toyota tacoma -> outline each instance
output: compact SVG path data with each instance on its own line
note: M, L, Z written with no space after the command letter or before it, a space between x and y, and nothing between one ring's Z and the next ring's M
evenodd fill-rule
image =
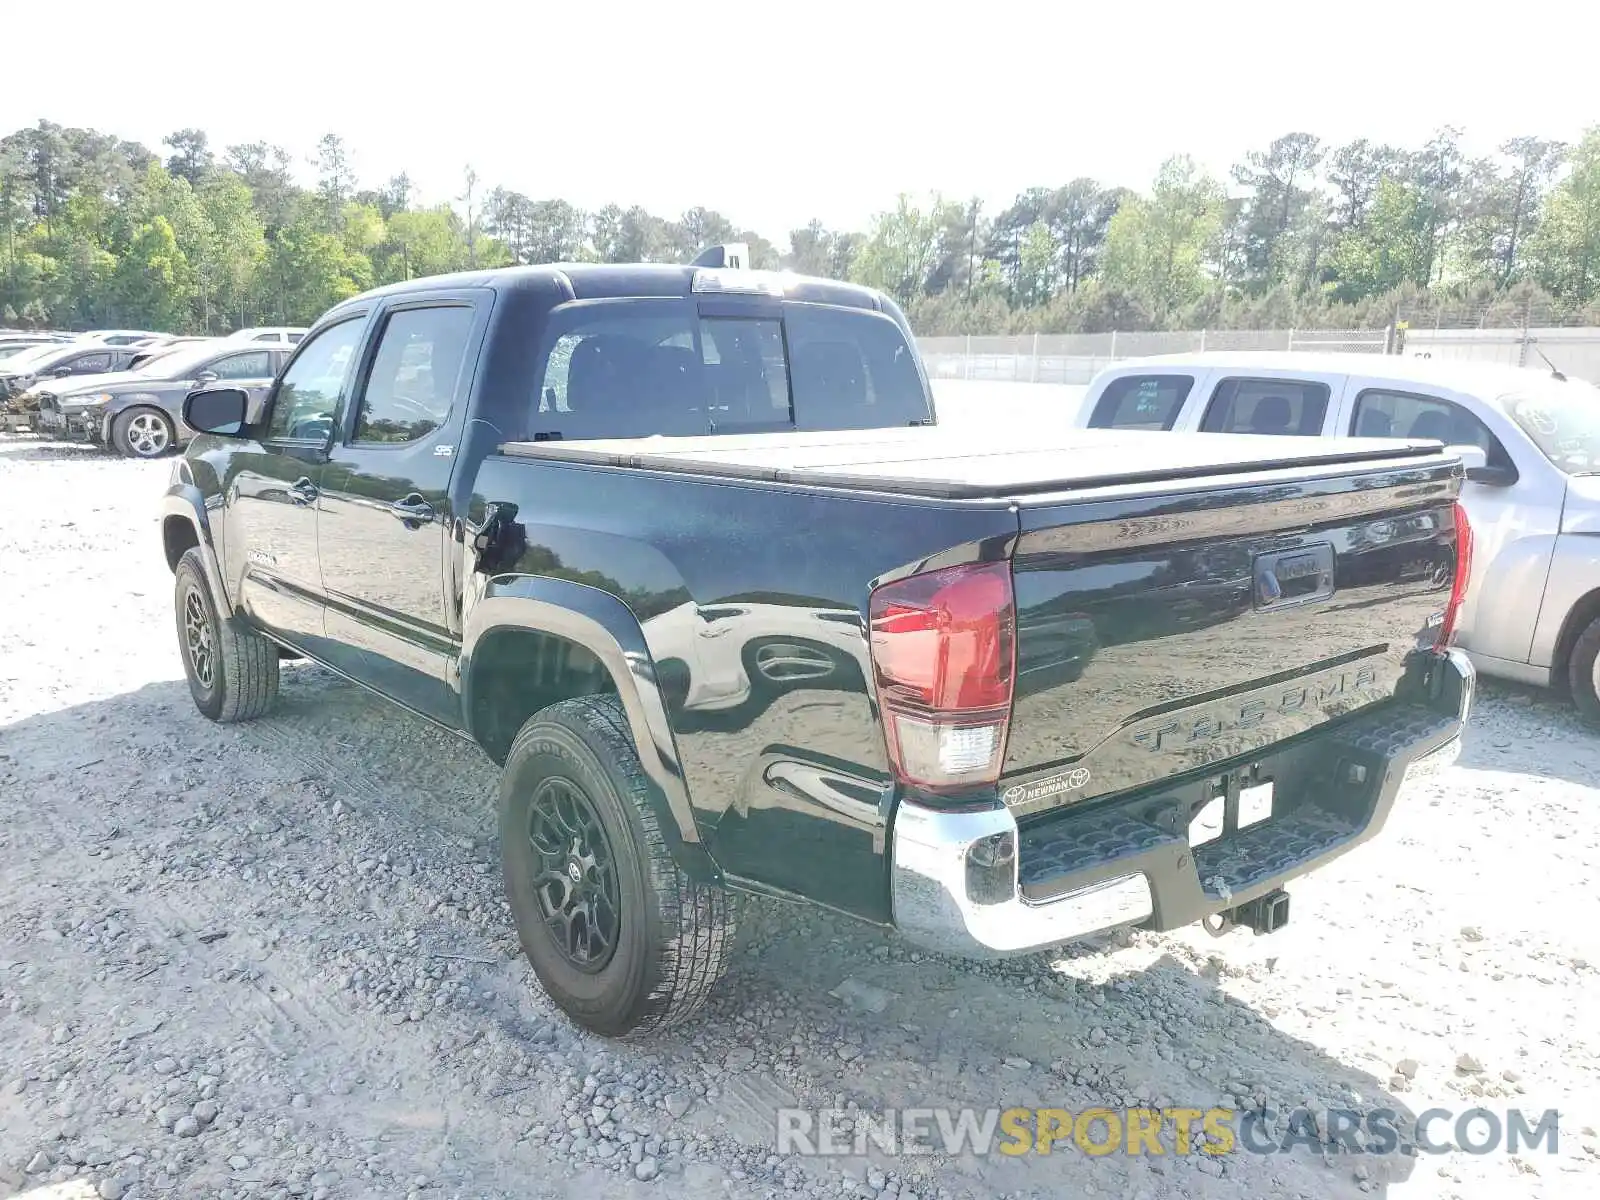
M183 421L199 433L176 462L161 516L181 658L198 709L221 723L262 716L273 704L282 658L311 659L475 743L503 768L499 804L504 883L521 943L542 986L578 1024L614 1037L658 1029L695 1012L729 959L741 893L819 904L959 956L1036 952L1115 927L1275 930L1289 915L1284 884L1377 834L1407 782L1452 760L1473 695L1473 669L1449 644L1470 561L1458 459L1433 442L1175 435L1089 430L981 436L942 428L904 315L881 293L840 283L734 268L702 264L517 267L413 280L345 300L314 324L260 404L241 388L209 385L186 397Z

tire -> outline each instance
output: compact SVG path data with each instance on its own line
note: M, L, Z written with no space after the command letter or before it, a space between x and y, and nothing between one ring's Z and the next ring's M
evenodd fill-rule
M116 415L112 424L112 443L115 450L124 457L149 459L159 457L176 445L176 434L172 420L161 410L147 407L137 407Z
M1582 631L1574 644L1568 660L1568 681L1572 698L1580 714L1590 725L1600 728L1600 618L1596 618Z
M270 710L280 689L278 646L235 619L220 620L209 586L200 549L191 547L181 558L175 572L175 619L180 652L192 696L201 714L218 723L233 723L253 719Z
M523 949L546 994L578 1025L607 1037L641 1036L678 1024L698 1011L725 969L735 943L739 898L724 890L692 881L677 868L661 834L653 803L656 787L644 774L619 700L614 696L587 696L561 702L537 712L520 729L505 760L500 797L500 830L505 888Z

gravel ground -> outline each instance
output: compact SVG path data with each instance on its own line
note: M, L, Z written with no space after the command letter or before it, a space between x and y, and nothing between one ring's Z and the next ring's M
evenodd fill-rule
M1348 1197L1592 1196L1600 1169L1600 1035L1593 1020L1600 949L1600 742L1551 697L1486 685L1461 765L1410 795L1381 838L1293 888L1295 921L1275 937L1131 934L1059 955L984 967L916 953L888 935L803 909L758 907L733 968L702 1020L666 1039L617 1045L576 1032L541 995L517 949L497 882L492 767L477 751L313 668L286 668L281 709L251 726L218 728L197 715L183 684L153 506L170 469L17 438L0 441L0 1027L0 1195L150 1197L900 1196ZM816 1159L775 1155L774 1109L785 1106L1142 1104L1376 1109L1560 1108L1559 1153L1378 1157L1331 1153L1093 1158L1067 1148L1046 1157ZM829 994L849 979L864 1001Z

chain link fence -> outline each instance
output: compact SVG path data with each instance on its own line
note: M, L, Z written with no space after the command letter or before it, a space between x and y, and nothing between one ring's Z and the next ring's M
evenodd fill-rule
M1405 355L1458 361L1487 362L1534 368L1549 367L1575 378L1600 380L1600 325L1594 324L1594 313L1559 309L1544 301L1505 299L1477 305L1417 306L1400 312L1396 325L1396 351Z
M1067 384L1087 384L1097 372L1114 361L1145 356L1220 351L1303 351L1382 354L1393 350L1394 330L1289 330L1265 331L1212 331L1112 332L1100 334L1069 334L979 335L919 338L918 346L931 378Z

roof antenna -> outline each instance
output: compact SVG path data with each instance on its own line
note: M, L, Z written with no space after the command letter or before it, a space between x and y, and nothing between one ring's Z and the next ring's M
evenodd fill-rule
M749 265L748 243L730 243L710 247L695 258L690 265L695 267L741 269Z
M1533 349L1545 363L1550 368L1552 377L1563 382L1567 381L1567 377L1561 372L1536 344L1533 344Z

